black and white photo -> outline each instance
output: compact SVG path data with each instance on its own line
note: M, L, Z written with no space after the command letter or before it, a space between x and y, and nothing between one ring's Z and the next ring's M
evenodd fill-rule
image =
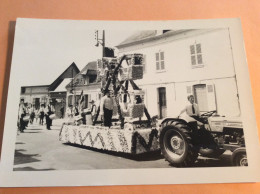
M19 19L16 24L15 40L7 106L5 129L13 143L2 166L6 165L13 176L18 172L20 177L30 172L38 176L45 175L46 182L40 183L36 180L31 185L63 185L62 181L57 183L47 180L50 174L60 177L66 174L66 181L70 185L77 184L75 177L77 172L82 176L91 175L86 181L80 180L79 184L91 185L102 184L153 184L251 181L255 179L256 175L243 176L254 169L259 169L259 153L252 158L257 141L256 124L253 115L252 98L248 91L250 87L241 31L238 20L234 19L189 21L185 22L176 21L148 22L113 22ZM189 178L174 179L173 174L189 174ZM129 178L119 181L123 172L129 172ZM3 156L9 143L4 135ZM147 178L150 170L157 178ZM216 177L205 179L211 173L216 173ZM203 173L205 177L195 178L197 173ZM104 179L104 176L118 177L112 180ZM231 175L235 172L242 175L239 178ZM165 180L158 177L165 173ZM225 178L221 179L221 172ZM135 179L135 175L140 177Z

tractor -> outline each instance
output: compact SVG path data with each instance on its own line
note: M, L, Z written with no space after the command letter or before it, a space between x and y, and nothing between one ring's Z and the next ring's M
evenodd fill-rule
M193 119L181 118L166 118L160 122L160 136L159 138L161 151L166 160L173 166L178 167L189 167L193 166L199 155L212 158L216 158L223 154L226 150L230 150L232 153L231 161L234 166L248 166L245 144L243 128L242 122L238 118L234 119L218 115L216 111L210 111L201 115L203 122L199 125L197 121Z

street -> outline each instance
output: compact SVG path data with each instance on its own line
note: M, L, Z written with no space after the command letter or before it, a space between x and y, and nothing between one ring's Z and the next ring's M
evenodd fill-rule
M78 146L65 144L59 141L59 133L62 121L60 118L53 121L52 130L47 130L45 125L40 125L35 123L31 125L29 124L28 128L22 133L18 133L16 143L14 163L14 171L33 171L56 170L75 170L98 169L105 169L150 168L172 168L159 152L148 153L135 156L127 154L109 152L86 148ZM230 166L230 159L231 153L226 151L219 159L212 159L199 156L199 157L194 167L211 167Z

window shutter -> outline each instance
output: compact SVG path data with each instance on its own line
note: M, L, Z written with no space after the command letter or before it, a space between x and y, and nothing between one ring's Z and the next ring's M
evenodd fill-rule
M165 69L164 61L161 61L161 68L162 70Z
M213 85L208 85L208 93L209 93L213 92Z
M164 60L164 52L160 52L160 60Z
M194 54L192 57L191 55L191 61L192 65L196 65L196 59Z
M202 64L203 63L202 60L202 55L200 54L197 55L197 60L198 64Z
M159 53L156 53L156 61L159 61Z
M160 66L159 68L159 62L156 62L156 70L159 70Z
M191 86L187 86L186 88L187 90L187 94L191 94Z
M196 53L198 53L196 54L201 53L201 44L196 44Z
M146 73L146 55L143 55L143 59L142 63L143 67L143 73Z
M216 103L216 99L215 88L214 84L209 84L208 86L207 84L207 89L208 103L209 111L217 110Z
M191 45L190 47L190 51L191 55L195 54L195 49L194 45Z
M156 53L156 70L159 70L160 69L159 64L160 66L159 61L159 53Z

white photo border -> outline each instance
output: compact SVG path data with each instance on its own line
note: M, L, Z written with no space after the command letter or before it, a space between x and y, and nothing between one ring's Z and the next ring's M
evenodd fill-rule
M167 21L91 21L69 20L51 20L31 19L17 18L12 64L17 64L15 60L16 55L19 51L17 46L19 43L16 38L19 33L23 33L19 26L21 23L48 22L55 22L60 25L65 22L75 25L88 25L89 29L119 30L125 27L138 30L171 29L197 29L220 28L229 28L236 72L240 103L245 136L247 155L249 163L249 167L214 167L192 168L171 168L163 169L159 168L147 169L115 169L83 170L31 171L29 172L13 171L13 167L15 144L17 132L16 131L16 120L14 123L13 118L17 118L17 109L20 97L19 90L20 92L19 80L17 76L16 66L12 65L11 69L6 112L2 150L2 154L0 164L0 187L20 187L43 186L72 186L105 185L135 185L158 184L216 183L247 182L255 182L260 181L260 164L259 143L250 80L244 46L243 37L240 19L219 19L197 20Z

